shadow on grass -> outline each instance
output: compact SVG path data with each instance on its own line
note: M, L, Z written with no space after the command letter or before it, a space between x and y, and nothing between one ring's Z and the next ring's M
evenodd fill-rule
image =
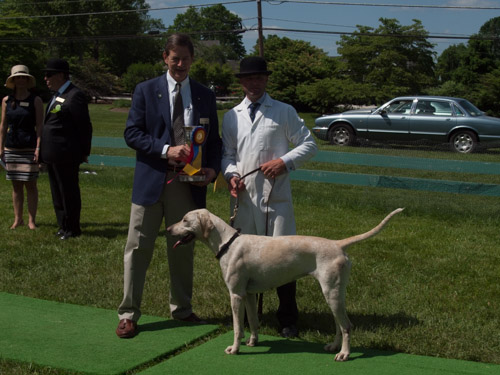
M106 223L100 224L98 228L95 223L81 223L82 232L87 236L96 237L100 237L110 239L115 238L121 236L127 236L128 232L128 223Z
M155 322L140 324L138 324L139 332L167 330L185 326L193 326L193 323L187 323L182 321L171 319L167 319L169 320L166 320Z
M115 238L121 236L126 237L128 233L128 223L89 223L84 222L80 224L82 231L82 235L93 237L100 237L110 239ZM55 218L53 223L37 223L37 228L48 228L48 232L53 231L55 237L58 227ZM159 235L161 235L161 231Z
M419 320L402 312L388 315L370 314L348 314L348 316L355 329L360 329L366 331L375 331L381 329L399 330L416 326L420 324ZM310 330L319 331L325 334L335 334L335 327L333 314L323 313L304 313L299 311L299 319L298 324L299 330ZM271 327L277 325L277 320L274 312L264 313L261 319L261 324Z
M333 359L336 353L324 351L324 343L315 343L298 340L288 340L284 339L278 340L264 340L258 342L258 347L266 347L269 349L265 351L257 351L247 352L244 350L240 351L239 356L252 355L250 356L260 355L306 353L317 354L331 356L333 361ZM386 351L355 347L351 347L351 353L349 357L350 362L355 360L385 357L389 357L398 354L394 351ZM243 341L242 346L245 345Z

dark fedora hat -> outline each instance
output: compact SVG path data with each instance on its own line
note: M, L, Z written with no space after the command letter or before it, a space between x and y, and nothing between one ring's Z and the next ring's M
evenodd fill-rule
M48 59L46 66L46 68L42 70L44 71L49 72L57 72L70 73L69 69L69 65L67 61L59 58L53 58L49 60Z
M234 75L239 78L251 75L258 74L262 74L269 75L273 72L267 70L267 64L263 57L256 56L251 56L245 58L241 60L240 65L240 72Z

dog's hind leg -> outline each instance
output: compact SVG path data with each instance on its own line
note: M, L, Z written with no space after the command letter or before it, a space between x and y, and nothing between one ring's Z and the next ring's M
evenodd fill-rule
M346 294L346 290L350 268L350 262L343 262L335 265L336 271L328 277L323 280L319 280L322 290L327 302L331 309L335 319L336 329L336 335L333 343L329 343L323 348L327 351L334 352L340 348L340 352L336 354L335 361L344 361L348 360L350 353L350 337L351 323L347 315L345 304Z
M246 308L248 321L250 328L251 335L249 339L246 343L247 346L253 346L257 345L258 341L258 330L259 326L257 310L257 294L247 294L245 301Z
M244 319L245 303L244 301L245 297L230 292L231 303L233 319L234 340L232 346L228 346L225 351L226 354L238 354L241 340L244 336L244 330L243 323Z

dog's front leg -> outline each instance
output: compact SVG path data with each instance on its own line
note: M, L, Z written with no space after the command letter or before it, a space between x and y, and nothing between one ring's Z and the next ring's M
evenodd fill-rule
M234 294L230 292L231 303L232 309L233 318L234 340L233 345L226 348L225 353L228 354L238 354L240 345L240 341L244 336L244 329L243 325L244 315L244 297Z
M259 326L257 310L257 298L256 294L247 294L245 301L246 310L247 314L248 321L250 328L251 335L249 339L246 343L247 346L254 346L258 344L258 330Z

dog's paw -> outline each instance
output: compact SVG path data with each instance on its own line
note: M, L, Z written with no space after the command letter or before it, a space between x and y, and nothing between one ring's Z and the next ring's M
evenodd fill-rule
M258 338L253 336L252 336L246 341L246 345L252 347L256 346L258 343Z
M340 347L341 346L334 342L335 343L329 343L324 346L324 350L328 352L335 353Z
M337 353L335 357L335 361L347 361L349 357L350 353L348 352L344 352L340 351L342 352Z
M233 346L229 346L225 349L225 353L228 354L229 354L233 355L238 354L239 350L239 348L234 348Z

